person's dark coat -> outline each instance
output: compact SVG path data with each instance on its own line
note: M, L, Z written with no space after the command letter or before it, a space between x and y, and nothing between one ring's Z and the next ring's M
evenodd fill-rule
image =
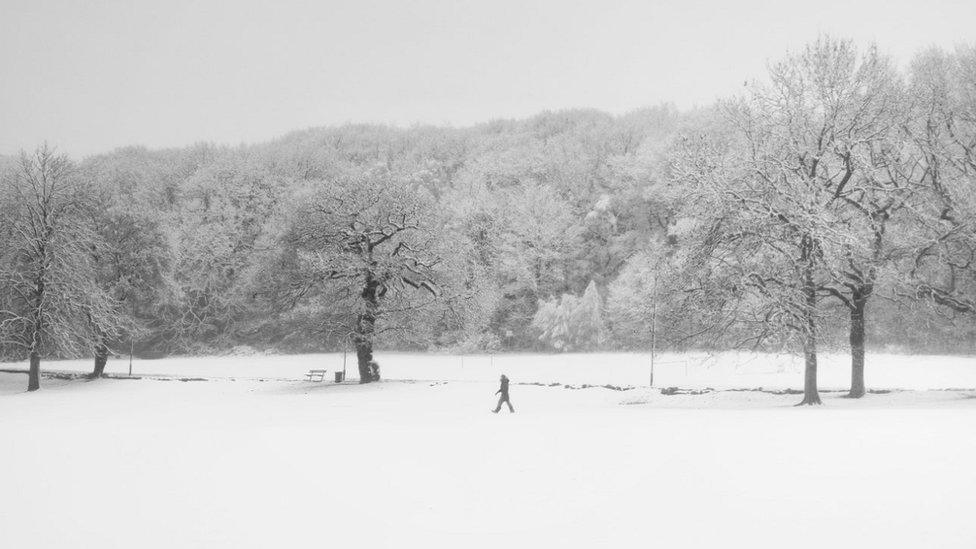
M501 398L504 400L508 400L509 396L509 380L506 376L506 378L502 378L500 389L494 394L502 394Z
M496 413L500 410L503 404L506 404L510 412L514 413L514 408L509 399L509 380L506 376L502 375L500 379L500 388L495 394L500 396L498 403L493 412Z

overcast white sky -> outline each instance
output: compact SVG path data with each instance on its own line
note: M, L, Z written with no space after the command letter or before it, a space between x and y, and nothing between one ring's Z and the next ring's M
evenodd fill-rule
M548 109L594 107L616 113L668 101L683 107L703 104L738 90L746 79L761 77L767 62L827 31L866 44L872 40L902 63L920 48L936 45L948 48L976 40L976 0L823 0L800 2L751 0L605 1L370 1L288 0L266 1L0 0L0 155L32 147L45 140L76 157L135 143L157 148L207 141L231 144L268 140L294 129L347 122L423 123L464 125L501 117L520 117Z

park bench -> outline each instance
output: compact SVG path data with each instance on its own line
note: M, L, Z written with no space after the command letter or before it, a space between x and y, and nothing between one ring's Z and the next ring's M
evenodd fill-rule
M325 376L328 370L322 369L313 369L308 371L306 375L306 380L309 381L321 382L324 381Z

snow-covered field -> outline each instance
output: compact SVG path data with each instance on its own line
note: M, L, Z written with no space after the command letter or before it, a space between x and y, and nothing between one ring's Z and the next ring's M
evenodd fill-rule
M341 355L136 361L134 374L215 378L207 381L101 379L96 381L44 379L40 393L24 394L24 374L0 374L0 548L493 547L957 547L976 547L976 390L895 391L854 401L826 392L824 407L792 408L798 397L750 391L671 396L641 388L625 391L513 384L514 414L491 414L498 371L507 373L516 383L645 385L648 359L639 355L500 356L460 357L388 354L379 356L387 382L369 385L296 382L309 367L341 367ZM800 387L799 364L782 357L727 355L688 364L658 364L655 385L689 387ZM867 378L871 387L912 389L976 387L976 359L870 355ZM824 360L823 387L844 388L848 376L842 358ZM48 368L88 370L86 362L46 364ZM109 371L127 371L127 362L113 361Z
M504 372L516 382L644 386L649 382L650 358L648 354L626 353L538 355L532 354L465 355L381 353L376 354L385 379L455 381L492 381ZM655 387L678 386L688 388L802 388L803 360L787 354L729 353L658 354L655 361L654 382ZM177 357L155 360L133 360L133 375L156 375L240 379L301 379L309 369L328 369L332 372L343 367L343 354L233 356L196 358ZM880 389L921 389L976 388L976 357L881 354L869 353L866 366L867 386ZM819 376L820 388L845 389L850 384L850 357L845 354L825 354L820 357ZM92 368L91 360L44 362L43 369L85 372ZM129 366L128 357L109 361L106 372L127 374ZM358 379L354 353L345 359L348 379ZM4 367L26 368L26 364L0 364Z

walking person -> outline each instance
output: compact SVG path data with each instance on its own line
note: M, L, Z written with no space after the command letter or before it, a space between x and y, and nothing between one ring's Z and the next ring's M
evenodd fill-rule
M503 373L500 378L500 389L494 394L501 394L500 398L496 407L493 411L493 413L499 413L503 403L507 404L510 413L514 413L514 409L509 399L509 379Z

